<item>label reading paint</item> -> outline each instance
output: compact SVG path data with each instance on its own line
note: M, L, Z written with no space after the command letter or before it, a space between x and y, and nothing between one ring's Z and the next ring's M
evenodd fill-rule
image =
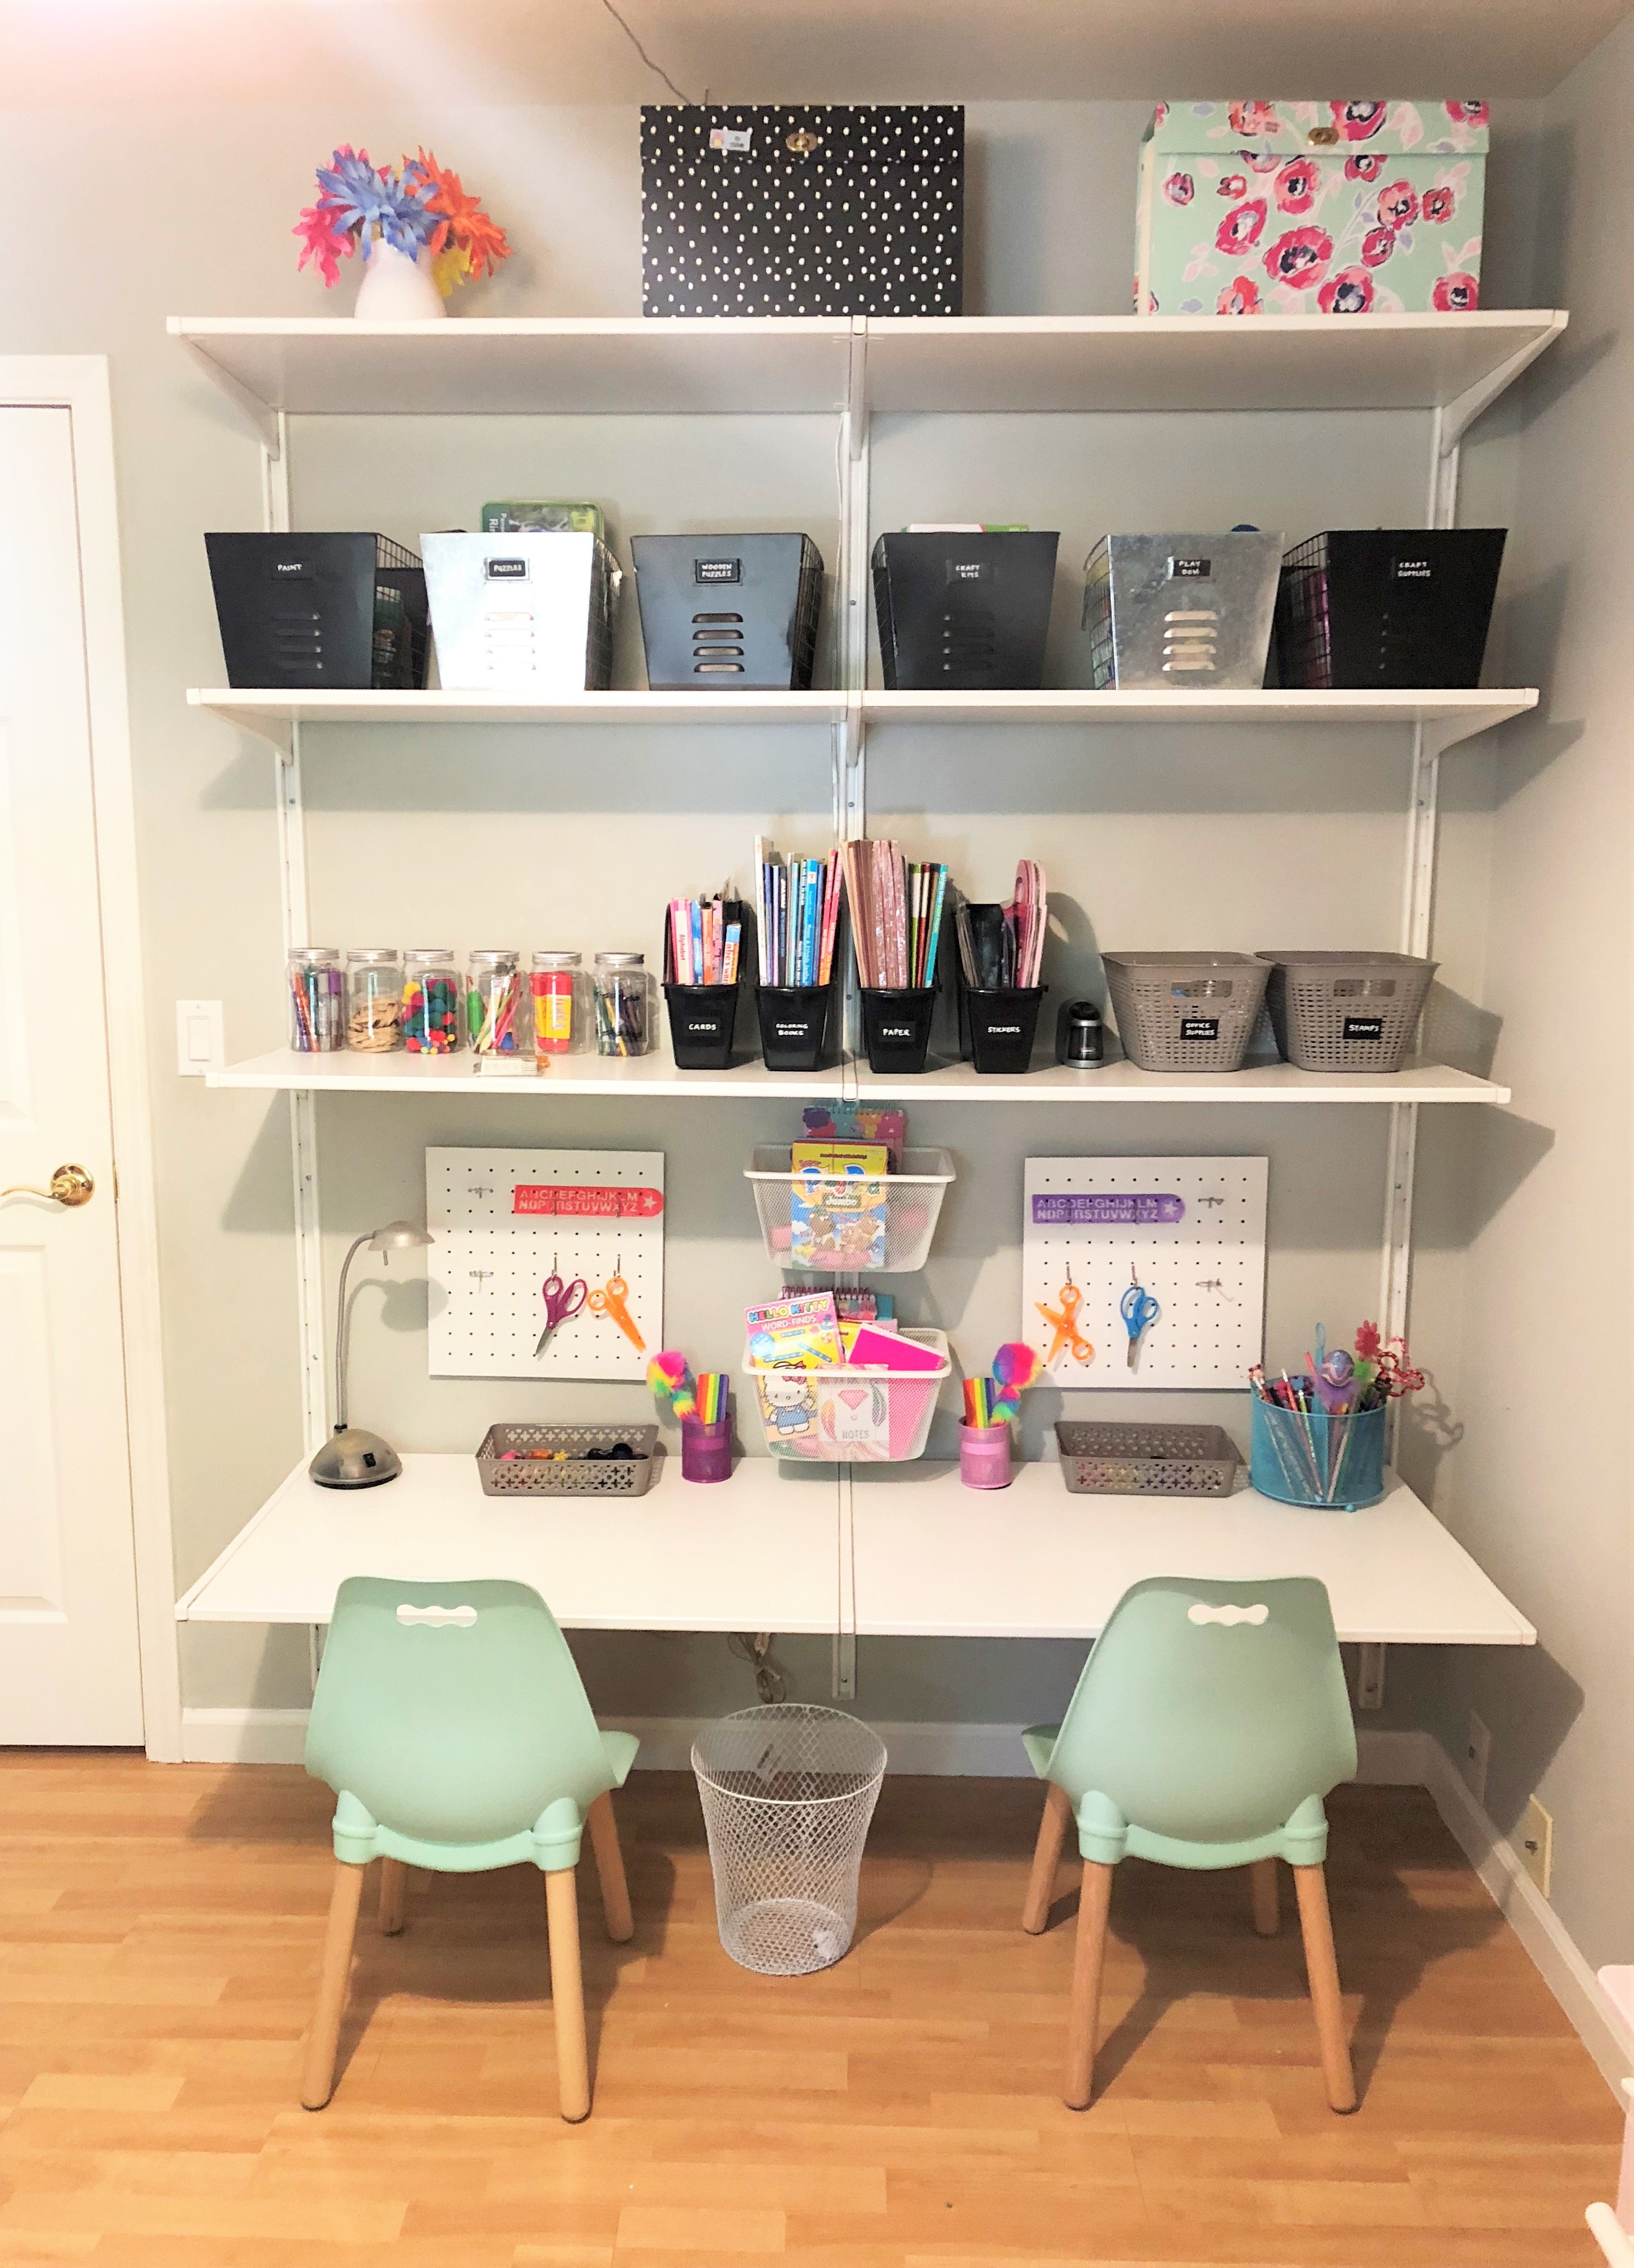
M1034 1226L1160 1225L1179 1223L1185 1216L1185 1204L1176 1194L1167 1193L1078 1192L1033 1196L1031 1202Z
M315 571L311 563L304 559L278 559L272 562L272 572L277 578L312 578Z

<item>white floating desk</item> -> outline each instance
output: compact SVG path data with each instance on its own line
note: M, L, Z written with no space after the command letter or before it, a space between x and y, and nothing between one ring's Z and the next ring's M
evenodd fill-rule
M1250 1582L1290 1575L1315 1575L1327 1585L1340 1639L1371 1644L1528 1645L1537 1634L1433 1514L1398 1480L1378 1505L1348 1514L1285 1507L1244 1488L1229 1499L1070 1495L1054 1462L1022 1465L1002 1495L965 1489L954 1464L850 1467L848 1552L853 1564L857 1634L1089 1638L1098 1634L1120 1596L1135 1581L1162 1574Z
M1284 1574L1315 1574L1328 1585L1341 1638L1368 1644L1527 1645L1536 1633L1426 1507L1398 1482L1380 1505L1351 1515L1291 1510L1242 1490L1229 1500L1070 1496L1054 1462L1023 1466L1003 1494L965 1490L953 1464L788 1468L762 1458L740 1460L730 1483L705 1487L681 1479L678 1457L666 1457L646 1497L484 1497L471 1455L409 1454L400 1480L364 1492L321 1491L298 1467L177 1606L180 1621L325 1624L342 1580L362 1572L414 1580L512 1578L538 1588L565 1628L878 1635L1092 1638L1130 1583L1159 1573L1259 1580Z

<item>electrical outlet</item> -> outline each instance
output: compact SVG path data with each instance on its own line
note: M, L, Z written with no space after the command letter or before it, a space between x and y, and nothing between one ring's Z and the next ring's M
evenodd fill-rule
M1472 1710L1468 1715L1465 1752L1461 1769L1467 1785L1476 1803L1484 1807L1486 1796L1490 1746L1490 1732L1480 1717Z
M1530 1799L1516 1837L1520 1862L1546 1899L1549 1898L1552 1872L1553 1818L1535 1795Z

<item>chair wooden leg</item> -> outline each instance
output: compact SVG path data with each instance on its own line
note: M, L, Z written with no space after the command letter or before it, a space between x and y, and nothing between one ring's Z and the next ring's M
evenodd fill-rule
M388 1857L382 1859L378 1900L379 1927L381 1934L390 1936L401 1933L404 1926L408 1869L404 1862Z
M1249 1869L1254 1926L1257 1933L1262 1937L1275 1937L1279 1932L1279 1888L1276 1858L1272 1857L1253 1862Z
M1345 2030L1341 1991L1322 1866L1294 1866L1293 1870L1308 1979L1328 2098L1335 2112L1350 2112L1357 2107L1355 2083Z
M1027 1933L1042 1933L1047 1925L1066 1827L1071 1815L1070 1800L1063 1789L1053 1782L1047 1784L1044 1807L1022 1912L1021 1926Z
M321 2110L333 2094L340 2026L347 1993L354 1940L365 1869L363 1866L337 1861L325 1940L317 2001L305 2049L301 2085L301 2101L307 2110Z
M627 1942L634 1936L631 1907L611 1793L603 1792L589 1808L588 1826L601 1896L607 1934L615 1942Z
M590 2113L590 2094L575 1869L548 1871L545 1877L552 1994L557 2056L560 2111L563 2120L578 2124Z
M1069 2022L1068 2057L1064 2102L1071 2109L1087 2109L1092 2098L1101 1984L1114 1867L1086 1859L1078 1919Z

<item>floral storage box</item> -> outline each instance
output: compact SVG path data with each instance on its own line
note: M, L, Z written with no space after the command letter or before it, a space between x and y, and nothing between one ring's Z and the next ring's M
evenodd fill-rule
M1477 307L1488 118L1484 101L1203 101L1159 105L1142 145L1138 181L1135 307L1144 314L1284 314L1463 312Z

